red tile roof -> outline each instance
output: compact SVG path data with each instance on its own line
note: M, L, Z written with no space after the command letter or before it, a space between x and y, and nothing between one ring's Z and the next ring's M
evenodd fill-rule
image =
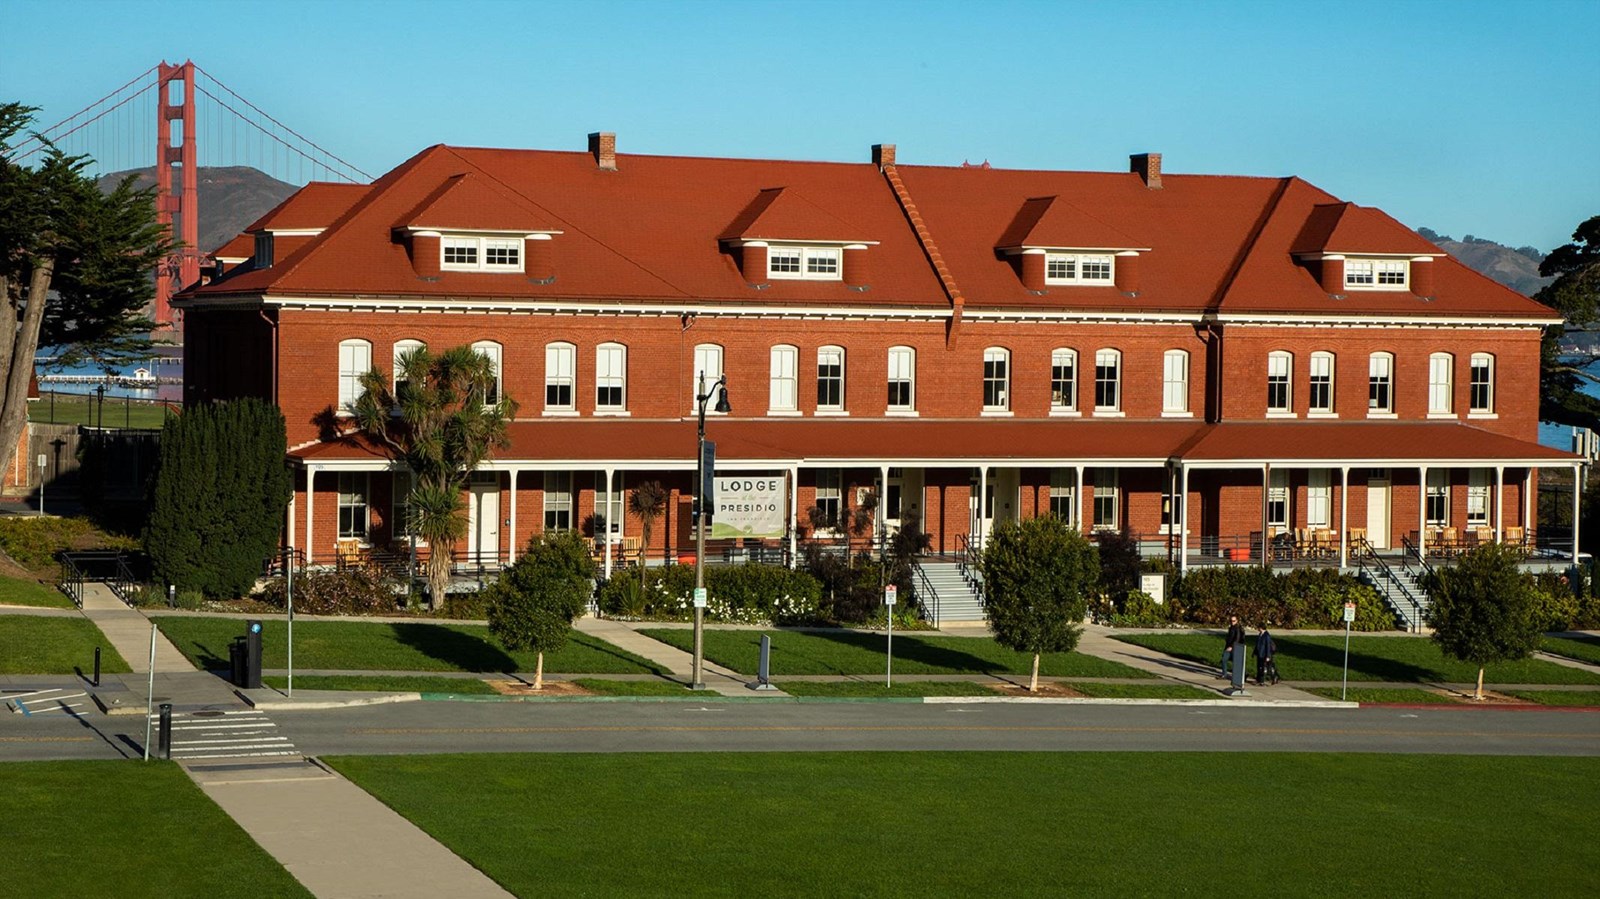
M1021 248L1133 249L1141 247L1139 242L1080 208L1056 196L1030 198L1024 202L1009 226L996 244L997 248Z
M1577 460L1572 454L1457 422L1362 421L1340 422L1229 422L1208 426L1180 453L1185 462L1281 462L1316 463L1337 468L1339 464L1446 461L1492 463L1503 460L1564 462Z
M1361 207L1351 203L1333 203L1314 206L1304 227L1291 248L1292 253L1372 253L1426 255L1445 255L1438 247L1379 210Z
M751 202L720 235L721 239L817 241L834 242L871 240L863 230L809 200L796 191L780 187L761 190Z
M246 232L265 230L305 230L326 228L367 192L369 185L334 182L310 182L246 228Z
M515 196L490 180L470 173L462 173L448 178L415 209L396 223L398 227L425 228L438 230L535 232L553 230L550 215L525 198Z
M240 234L231 239L221 247L217 248L212 254L216 258L223 259L242 260L251 258L255 251L255 241L253 236L249 234Z

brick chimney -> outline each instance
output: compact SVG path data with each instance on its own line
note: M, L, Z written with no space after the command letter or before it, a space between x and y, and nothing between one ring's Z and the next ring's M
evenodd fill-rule
M1139 175L1149 189L1162 189L1161 172L1161 153L1143 153L1130 155L1130 171Z
M895 165L896 148L894 144L874 144L871 149L871 154L872 163L882 169Z
M588 150L595 159L599 169L607 171L617 171L616 154L616 137L614 132L595 132L588 135Z

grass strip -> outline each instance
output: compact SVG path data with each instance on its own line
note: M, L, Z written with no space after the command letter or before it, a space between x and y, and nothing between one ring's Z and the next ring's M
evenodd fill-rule
M699 752L647 754L499 754L337 757L325 760L518 896L959 896L1176 895L1195 892L1203 884L1241 883L1242 872L1258 871L1294 895L1493 895L1592 896L1600 853L1594 809L1600 802L1600 759L1571 758L1275 753ZM1259 840L1224 837L1216 821L1219 797L1261 797L1250 805L1249 832L1271 835L1269 868ZM931 853L954 833L968 834L966 851ZM1539 826L1506 827L1506 810ZM1550 851L1550 834L1563 834L1561 852Z
M509 652L500 646L483 625L324 621L297 619L295 629L295 658L297 665L310 669L366 671L459 671L493 673L532 672L537 662L534 652ZM196 665L211 670L227 668L229 643L244 632L244 621L232 619L162 615L155 619L163 632ZM546 673L665 674L665 669L591 635L573 631L564 649L544 655ZM287 667L286 628L281 620L266 619L263 631L264 668Z
M1476 681L1478 667L1445 657L1431 638L1399 636L1353 636L1349 642L1349 677L1350 681L1422 683L1463 683ZM1341 636L1294 636L1277 636L1277 666L1285 681L1337 681L1341 679L1345 637ZM1534 659L1490 665L1485 673L1485 682L1529 684L1600 684L1600 674ZM1117 634L1116 639L1207 665L1218 666L1224 643L1220 635L1188 634Z
M0 674L72 674L77 669L92 671L95 646L102 648L102 672L107 673L126 673L132 669L91 621L74 617L43 617L27 615L0 615Z
M311 895L198 788L174 763L115 761L56 761L0 763L0 819L16 826L6 826L5 849L7 871L0 883L0 897L84 896L307 897Z
M13 605L70 609L74 607L72 599L55 587L34 581L5 576L0 576L0 602Z
M796 696L886 698L938 696L997 696L994 689L979 683L961 682L899 681L886 688L882 682L858 681L826 682L787 681L774 684L788 694Z
M1577 637L1558 637L1548 636L1544 638L1542 649L1547 652L1596 665L1600 665L1600 637L1585 636Z
M1527 690L1503 691L1508 695L1542 705L1570 707L1600 707L1600 692L1593 691Z
M1409 688L1359 687L1348 690L1346 695L1341 698L1341 689L1337 687L1315 687L1305 691L1321 697L1336 700L1342 699L1363 704L1438 704L1447 705L1458 704L1462 701L1455 697L1430 690Z
M1216 699L1220 696L1215 692L1183 684L1161 683L1115 683L1076 682L1064 685L1086 697L1097 698L1185 699Z
M480 679L418 676L346 675L323 676L319 675L297 675L294 684L298 689L311 690L377 692L411 692L473 694L493 694L497 692L489 684ZM265 676L262 682L268 686L284 690L288 684L287 676Z
M623 681L594 678L578 678L571 682L597 695L624 696L690 696L698 694L681 684L667 681Z
M775 679L784 675L872 675L884 671L886 640L882 633L844 630L812 632L774 630L765 632L772 639L771 670ZM897 634L894 640L894 671L905 674L1019 674L1029 672L1033 656L1000 647L992 638ZM753 674L758 671L761 630L705 630L704 635L704 657L740 673ZM1046 654L1041 658L1040 675L1059 677L1148 678L1148 674L1122 664L1075 652ZM685 629L645 629L641 633L684 650L692 650L692 631Z

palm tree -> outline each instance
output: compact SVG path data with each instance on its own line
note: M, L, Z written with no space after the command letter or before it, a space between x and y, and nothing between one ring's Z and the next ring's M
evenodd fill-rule
M448 585L455 544L465 535L470 521L462 495L472 472L497 449L509 446L508 425L518 408L514 400L501 394L493 404L484 401L499 392L496 362L466 345L432 354L425 346L400 354L395 378L375 368L360 376L361 395L354 405L354 418L360 429L411 471L413 487L409 502L411 530L431 547L427 567L431 606L442 601Z
M652 480L641 483L636 486L629 498L629 511L640 519L641 527L641 543L640 554L641 588L647 587L646 572L646 560L654 522L664 511L668 497L667 492L660 482Z

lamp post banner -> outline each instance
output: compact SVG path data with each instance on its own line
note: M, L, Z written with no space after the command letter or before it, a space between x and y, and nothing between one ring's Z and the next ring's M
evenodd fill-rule
M713 538L777 538L785 535L788 504L786 478L779 476L714 477L715 491L714 512L709 536Z

